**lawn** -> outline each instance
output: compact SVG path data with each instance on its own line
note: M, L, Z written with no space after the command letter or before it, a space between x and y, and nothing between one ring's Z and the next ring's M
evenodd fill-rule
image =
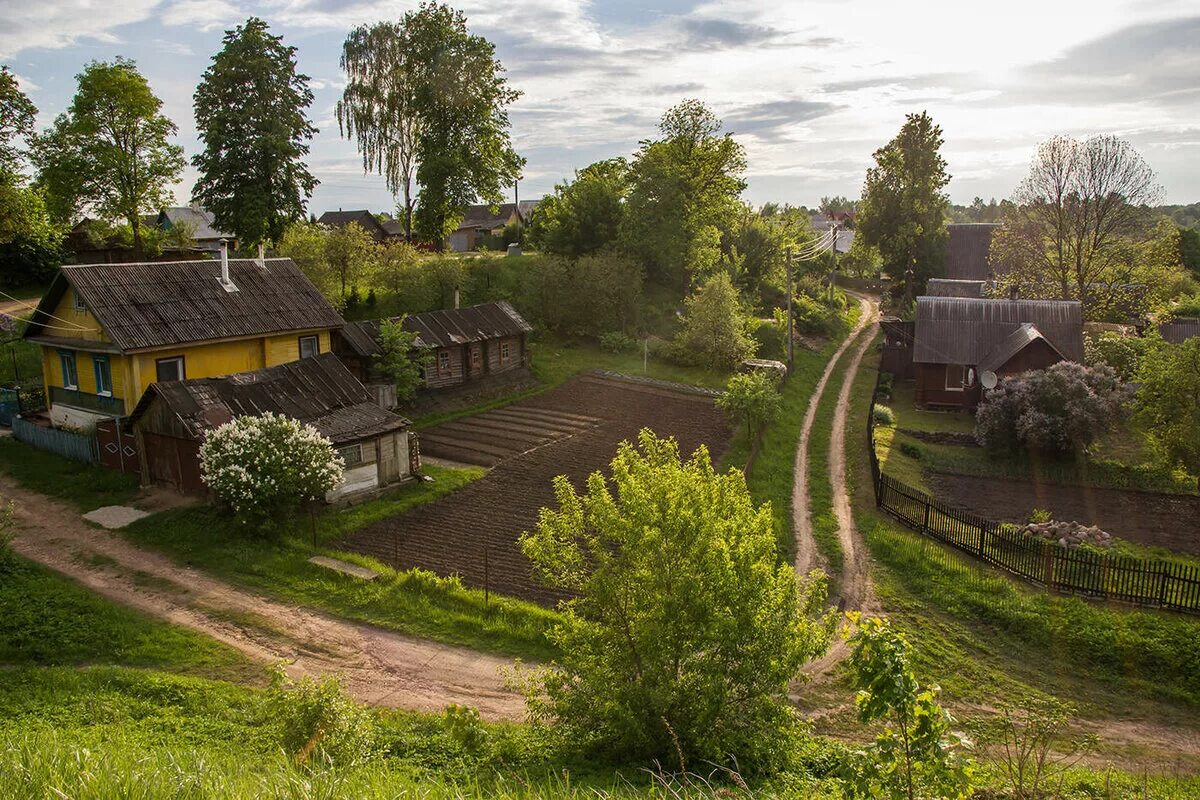
M482 476L483 470L442 468L426 465L425 470L435 481L408 483L375 500L355 506L327 509L316 518L316 545L308 516L298 516L288 533L271 540L240 529L228 516L203 505L159 513L135 523L121 532L135 543L162 551L178 561L227 580L279 598L407 634L538 661L554 654L544 635L558 615L538 605L492 594L486 603L484 592L464 587L459 581L416 570L396 570L367 557L338 551L333 543L353 530L432 501ZM314 554L328 555L375 569L382 576L369 583L307 563Z
M39 386L43 383L41 346L18 338L0 344L0 385L8 385L16 383L22 386Z
M11 437L0 438L0 468L28 489L69 502L83 513L105 505L122 504L132 501L139 493L138 480L133 476L103 467L76 462L30 446Z

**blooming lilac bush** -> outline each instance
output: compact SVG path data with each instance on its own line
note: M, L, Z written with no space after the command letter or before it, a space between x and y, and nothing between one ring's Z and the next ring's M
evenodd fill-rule
M218 427L206 436L200 452L202 478L222 502L228 506L242 523L257 530L266 530L288 517L305 501L318 499L343 482L344 463L329 441L313 427L284 416L268 412L261 415L239 417Z

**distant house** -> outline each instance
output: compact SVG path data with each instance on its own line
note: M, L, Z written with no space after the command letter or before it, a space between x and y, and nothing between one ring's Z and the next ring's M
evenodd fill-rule
M955 280L986 281L993 279L993 265L990 258L990 247L993 234L1002 225L994 223L954 223L947 226L948 233L945 268L945 278Z
M331 227L344 227L352 223L357 223L379 243L388 240L391 235L381 222L368 210L360 210L344 211L340 209L336 211L327 211L318 220L319 224Z
M99 420L128 416L150 383L192 378L215 377L271 366L330 351L330 331L341 327L344 320L290 259L210 259L168 262L67 265L59 271L33 315L22 337L41 346L45 387L53 424L90 428Z
M926 292L927 296L942 297L953 297L980 298L984 297L987 282L982 280L967 280L932 278L927 281Z
M221 240L226 240L230 248L237 249L237 240L234 234L217 230L213 224L214 218L212 213L204 209L197 204L187 206L164 208L155 219L155 224L159 229L167 231L179 224L189 226L195 245L195 249L214 256L219 253Z
M1163 339L1172 344L1179 344L1193 337L1200 336L1200 318L1192 317L1177 317L1159 325L1158 330Z
M480 382L528 368L527 336L533 328L508 302L502 301L461 308L408 315L405 319L403 328L416 334L415 346L429 353L430 361L425 370L425 388L433 390L450 388ZM358 378L368 384L379 380L373 359L379 352L378 338L381 320L350 322L335 337L334 352L339 354Z
M519 204L513 203L504 203L494 208L486 204L469 206L465 211L464 218L455 231L451 233L448 239L449 249L455 252L468 252L477 249L486 237L497 237L502 235L506 226L515 222L526 224L529 220L523 213Z
M203 493L207 490L200 477L199 450L205 433L236 417L273 412L310 424L332 442L345 463L344 484L326 495L330 502L359 496L410 477L418 467L416 447L410 441L409 420L378 406L365 388L331 352L309 358L220 378L204 378L152 383L129 418L141 452L143 482L168 486L184 493Z
M980 400L982 383L992 376L1000 377L1048 367L1062 360L1083 362L1083 326L1081 305L1076 301L990 299L922 296L917 298L912 354L915 371L917 405L974 408Z

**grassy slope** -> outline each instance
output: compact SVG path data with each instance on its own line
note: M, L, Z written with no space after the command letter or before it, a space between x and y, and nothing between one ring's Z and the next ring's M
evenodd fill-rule
M9 437L0 438L0 467L28 489L70 502L83 513L105 505L127 503L138 494L137 479L132 476L99 466L91 466L59 457L46 451L39 450Z
M541 659L553 654L543 636L557 615L537 605L494 595L485 607L484 593L423 571L397 571L370 558L338 551L332 543L351 531L434 500L483 475L482 470L457 470L426 466L426 471L436 479L433 483L408 483L380 499L355 506L327 510L317 518L317 545L314 549L308 517L297 517L293 531L278 540L266 540L240 531L228 517L206 507L190 507L157 514L131 525L123 533L134 542L163 551L181 563L195 566L222 578L280 598L408 634L530 659ZM375 568L383 576L369 583L308 564L308 559L319 552Z

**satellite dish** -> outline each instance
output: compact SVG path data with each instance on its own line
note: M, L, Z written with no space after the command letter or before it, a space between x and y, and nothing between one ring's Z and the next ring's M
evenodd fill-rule
M982 371L980 376L981 384L984 388L989 390L995 388L998 382L997 374L989 370Z

